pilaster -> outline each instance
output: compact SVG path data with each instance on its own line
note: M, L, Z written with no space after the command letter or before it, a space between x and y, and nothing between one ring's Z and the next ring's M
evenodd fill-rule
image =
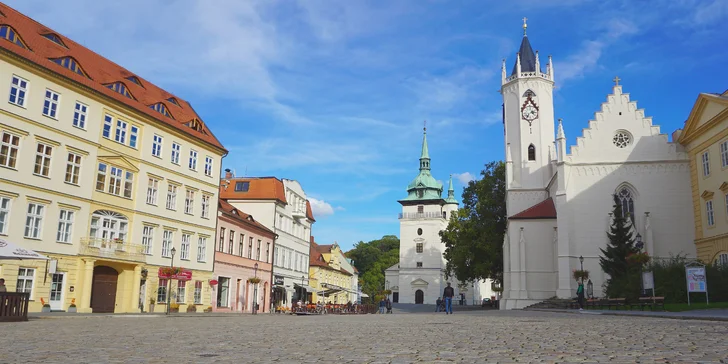
M527 287L527 273L526 268L525 239L525 235L524 228L521 226L519 236L519 249L520 261L519 265L520 275L520 284L519 297L524 299L528 298Z
M85 262L83 272L83 284L82 288L81 299L78 306L78 312L83 313L91 313L92 311L91 306L90 308L91 293L93 282L93 275L95 260L91 259L85 259Z
M139 303L141 278L141 274L142 266L137 264L134 269L133 279L132 286L131 302L129 302L129 310L126 312L133 312L137 313L140 312Z

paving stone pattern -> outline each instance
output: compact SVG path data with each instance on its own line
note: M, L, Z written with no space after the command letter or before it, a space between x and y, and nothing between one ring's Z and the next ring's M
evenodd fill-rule
M340 316L332 315L303 317L286 315L229 316L211 315L164 317L115 316L35 319L29 322L0 324L0 363L332 363L430 363L434 362L485 363L596 363L728 363L728 323L718 322L522 311L490 311L486 312L462 312L451 315L430 313L412 314Z

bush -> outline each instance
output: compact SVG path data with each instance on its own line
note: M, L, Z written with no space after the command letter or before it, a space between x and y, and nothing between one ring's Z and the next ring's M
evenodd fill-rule
M655 260L645 269L653 272L655 287L655 295L665 297L665 303L687 303L687 286L685 268L685 264L692 262L683 256L677 256L667 260ZM723 302L728 301L728 266L706 265L706 275L709 299L712 302ZM705 293L692 293L690 296L690 302L705 302Z

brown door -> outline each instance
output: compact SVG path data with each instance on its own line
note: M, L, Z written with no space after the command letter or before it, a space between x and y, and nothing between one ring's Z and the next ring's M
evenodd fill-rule
M94 270L91 303L92 312L97 313L113 313L115 308L115 299L117 286L118 272L113 268L105 266L96 266Z
M418 289L415 293L415 303L418 304L423 304L424 302L424 293L423 291Z

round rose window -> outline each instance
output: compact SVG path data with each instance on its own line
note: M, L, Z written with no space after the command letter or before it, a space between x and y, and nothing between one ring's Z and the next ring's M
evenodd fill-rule
M625 148L631 143L632 139L631 135L628 132L624 131L617 131L614 136L613 139L613 144L619 148Z

